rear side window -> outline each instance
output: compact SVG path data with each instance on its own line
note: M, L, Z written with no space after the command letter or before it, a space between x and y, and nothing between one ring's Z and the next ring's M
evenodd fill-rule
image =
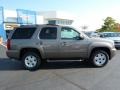
M40 33L39 37L41 38L39 39L56 39L57 37L57 28L55 27L45 27L47 28L43 28Z
M37 29L35 28L17 28L13 34L12 37L12 39L30 39L35 31Z

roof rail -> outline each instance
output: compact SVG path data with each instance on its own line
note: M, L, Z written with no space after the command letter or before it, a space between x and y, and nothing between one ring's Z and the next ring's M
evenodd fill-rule
M60 25L54 24L45 24L48 25L58 26Z
M22 26L39 26L36 24L30 24L32 25L29 24L27 25L19 25Z

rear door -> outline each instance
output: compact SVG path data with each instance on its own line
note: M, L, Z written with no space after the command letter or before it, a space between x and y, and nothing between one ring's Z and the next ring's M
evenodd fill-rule
M41 44L44 50L46 57L50 59L54 59L59 58L59 50L58 35L58 28L56 27L51 26L53 27L43 27L40 32L39 36L40 40L40 44Z

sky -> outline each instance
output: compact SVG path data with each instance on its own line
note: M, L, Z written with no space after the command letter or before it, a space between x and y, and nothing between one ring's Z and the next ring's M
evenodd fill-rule
M0 0L0 6L2 6L6 9L14 10L17 9L36 10L34 11L63 11L68 12L75 16L76 16L75 21L73 24L73 25L81 28L83 26L87 26L89 27L85 30L95 30L100 28L103 24L103 20L107 17L109 16L114 18L116 21L116 22L120 23L120 0Z

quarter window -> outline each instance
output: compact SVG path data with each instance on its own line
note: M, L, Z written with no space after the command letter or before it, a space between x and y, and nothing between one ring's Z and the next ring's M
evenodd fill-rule
M17 28L13 34L12 37L12 39L27 39L31 38L34 33L36 29L37 28L32 27L34 28Z

